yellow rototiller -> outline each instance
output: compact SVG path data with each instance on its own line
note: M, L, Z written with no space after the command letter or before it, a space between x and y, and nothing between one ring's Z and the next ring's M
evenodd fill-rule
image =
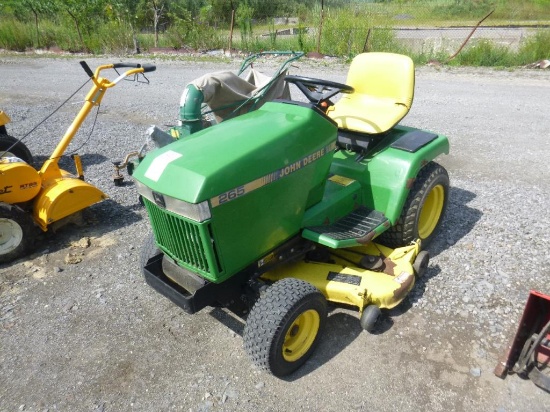
M83 168L79 154L72 154L77 175L61 170L58 163L80 127L94 106L99 106L106 91L128 76L154 71L156 66L131 63L121 63L101 65L93 72L83 60L81 65L92 81L92 87L87 95L83 106L51 155L38 171L31 165L32 159L30 152L21 141L7 135L5 124L9 122L9 118L4 112L0 112L0 189L0 263L8 262L25 255L31 248L38 232L36 226L44 232L53 226L57 227L66 222L68 217L108 197L101 190L84 181ZM99 75L104 69L131 68L112 81Z

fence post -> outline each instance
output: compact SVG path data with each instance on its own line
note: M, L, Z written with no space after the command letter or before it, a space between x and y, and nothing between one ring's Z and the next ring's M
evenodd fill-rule
M322 28L324 16L324 0L321 0L321 6L320 21L318 33L317 42L317 53L320 53L320 47Z
M235 13L235 9L233 3L233 1L231 1L231 20L230 27L229 46L229 57L233 56L232 55L232 40L234 27Z

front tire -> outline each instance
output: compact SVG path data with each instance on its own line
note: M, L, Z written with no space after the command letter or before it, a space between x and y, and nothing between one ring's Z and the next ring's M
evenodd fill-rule
M324 329L327 316L327 305L325 297L313 285L301 280L290 278L285 278L273 284L258 300L252 309L248 317L243 336L245 350L250 357L254 364L278 377L284 376L293 372L303 365L313 352Z
M31 250L35 240L36 228L29 214L25 212L16 206L4 203L0 203L0 263L6 263L25 256L27 252Z
M0 155L9 149L9 152L2 156L14 156L19 158L27 163L27 164L32 165L33 161L32 155L29 149L21 142L20 142L15 138L6 134L0 134Z
M386 245L393 248L405 246L417 239L421 240L423 248L429 245L438 232L446 210L449 188L449 179L447 171L438 163L430 162L419 171L412 189L410 191L400 216L396 224L381 235L380 240Z

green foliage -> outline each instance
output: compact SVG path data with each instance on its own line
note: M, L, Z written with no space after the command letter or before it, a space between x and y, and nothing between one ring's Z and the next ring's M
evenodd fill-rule
M367 15L359 17L351 10L339 10L326 12L322 27L321 52L332 54L350 56L353 54L357 54L358 50L363 48L359 44L365 41L369 28L373 26L372 17Z
M514 65L514 55L509 48L487 40L482 40L473 43L470 47L465 48L457 57L449 63L453 65L473 66L492 67L508 67Z
M538 30L534 35L529 37L521 44L517 55L518 63L523 65L535 62L539 60L550 58L550 30Z
M61 26L57 26L54 31L55 41L55 45L59 47L62 50L73 53L82 51L82 45L79 40L77 36L76 32L73 26L67 26L63 25Z
M10 50L19 51L24 51L29 47L33 47L32 34L32 27L27 24L22 23L14 19L3 19L0 24L0 47Z
M504 45L495 43L489 40L480 40L470 42L449 64L455 66L498 67L517 67L536 62L543 59L548 58L548 44L550 44L550 29L536 31L537 33L529 37L521 43L518 50L514 50ZM413 56L414 60L421 65L431 60L444 62L450 57L445 53L441 51L435 53L420 53Z
M40 24L39 28L40 42L40 47L43 48L48 49L56 45L57 33L60 27L56 24L48 20L46 20Z
M446 18L454 18L459 17L476 18L480 19L489 13L494 7L495 0L454 0L451 2L447 2L447 4L441 4L434 7L433 12L436 16L440 16Z
M343 9L327 12L325 16L322 29L321 52L327 54L331 54L350 57L362 52L366 49L370 51L398 51L400 48L394 37L393 32L390 28L384 27L384 23L368 10L358 8L356 9Z
M133 37L130 29L126 26L115 21L109 22L101 26L94 36L86 37L85 43L88 49L94 53L100 53L117 54L122 55L131 53L134 49Z
M185 48L201 50L227 47L229 25L232 9L236 12L233 46L246 52L274 49L317 51L317 35L321 22L321 0L63 0L0 0L0 48L21 51L31 48L48 48L56 46L65 51L124 54L134 51L134 39L138 41L143 52L151 48L156 42L153 27L158 29L158 47ZM453 23L472 26L492 9L496 10L485 24L508 23L524 19L533 19L541 24L550 19L550 0L324 0L324 17L321 28L321 52L330 55L351 57L364 51L390 51L413 55L416 62L423 63L434 59L445 62L449 55L448 49L441 45L423 46L421 50L407 48L406 43L395 37L393 27L397 25L420 27L424 25L437 26ZM471 40L451 64L504 66L527 64L548 57L549 30L540 29L535 35L526 37L517 50L486 41ZM297 34L288 37L280 34L281 27L276 26L273 17L298 16Z
M236 21L240 29L241 41L245 49L248 49L248 45L252 40L252 18L254 15L254 9L246 3L241 3L237 9L236 14Z
M197 18L194 19L190 17L186 20L182 19L168 29L165 34L165 40L168 46L177 49L184 47L198 50L223 47L223 42L219 31L201 21Z

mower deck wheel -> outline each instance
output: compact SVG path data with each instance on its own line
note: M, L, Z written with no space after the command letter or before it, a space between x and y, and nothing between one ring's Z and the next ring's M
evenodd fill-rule
M36 228L29 214L25 212L16 206L4 203L0 203L0 263L9 262L25 255L34 243L35 234Z
M301 280L290 278L286 278L276 282L257 300L248 317L244 331L244 347L253 362L259 367L279 377L290 374L304 364L314 350L326 323L327 311L327 305L325 297L313 285Z
M360 323L363 329L369 332L373 331L378 320L381 314L381 311L379 307L375 305L369 305L364 308L360 319Z
M422 277L424 275L429 263L429 253L426 251L420 251L415 259L414 263L413 264L413 268L415 273L418 278Z

